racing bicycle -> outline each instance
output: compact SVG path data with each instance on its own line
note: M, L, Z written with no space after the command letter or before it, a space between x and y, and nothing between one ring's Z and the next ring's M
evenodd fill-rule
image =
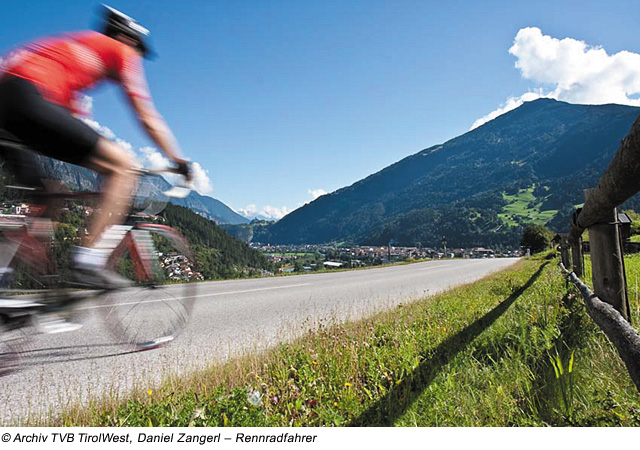
M28 349L30 339L40 332L43 319L53 315L72 316L78 304L90 304L101 312L107 327L121 344L132 350L149 350L166 344L178 337L185 327L192 312L197 286L192 282L197 274L194 256L184 236L176 230L164 224L157 215L171 197L185 197L189 191L187 187L175 186L163 191L158 190L160 173L169 171L153 171L142 169L132 169L140 176L140 183L134 203L138 208L122 225L112 226L102 236L96 247L110 250L107 267L130 281L129 287L114 290L100 289L87 289L77 283L65 279L60 272L55 246L65 244L53 242L54 228L50 220L42 217L44 207L37 205L25 206L26 214L0 215L0 259L5 272L0 280L0 376L19 368ZM70 202L99 196L98 192L42 192L36 198L49 202ZM27 274L40 289L25 289L11 280L15 268ZM12 150L26 151L17 142L0 140L0 145L18 146Z

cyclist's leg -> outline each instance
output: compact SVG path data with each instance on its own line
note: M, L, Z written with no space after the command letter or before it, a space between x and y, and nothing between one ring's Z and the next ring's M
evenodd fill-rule
M91 247L108 227L122 222L130 207L132 194L135 184L136 178L130 170L134 165L134 161L121 146L104 138L100 138L94 150L83 165L103 175L103 181L100 198L95 213L89 226L89 234L84 241L84 246Z
M95 245L104 232L112 225L116 225L122 222L127 213L130 206L132 193L136 179L130 170L133 166L134 162L132 158L121 146L104 138L100 138L92 152L83 165L101 174L103 179L100 196L89 225L89 234L83 238L82 246L76 247L73 255L75 266L79 271L77 281L86 286L108 288L119 288L129 286L129 281L106 269L107 262L112 248L96 248Z

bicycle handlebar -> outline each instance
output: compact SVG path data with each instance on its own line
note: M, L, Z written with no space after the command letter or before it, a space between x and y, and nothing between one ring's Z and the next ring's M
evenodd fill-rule
M181 184L172 184L171 188L162 192L165 196L173 198L186 198L193 189L192 183L185 183ZM152 169L138 168L132 168L131 171L140 176L149 175L176 174L181 175L180 171L175 168Z
M152 169L148 169L139 167L135 167L130 169L130 171L135 173L139 175L160 175L168 173L175 174L180 174L180 172L175 168Z

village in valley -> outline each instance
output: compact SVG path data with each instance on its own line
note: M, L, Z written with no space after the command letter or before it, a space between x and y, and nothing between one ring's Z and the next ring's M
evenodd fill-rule
M438 249L426 247L374 246L342 246L320 245L269 245L252 242L251 246L265 254L268 258L280 267L280 272L287 273L365 267L409 261L443 259L453 258L472 259L507 257L520 257L523 253L519 250L500 250L482 247L449 249L444 247Z
M251 242L250 246L264 254L276 266L279 273L290 273L311 272L323 270L345 269L376 266L403 262L459 258L464 259L473 259L523 256L523 252L519 250L480 247L466 248L447 248L443 237L442 247L436 248L418 246L408 247L388 245L384 246L367 246L326 244L322 245L271 245ZM159 253L158 259L167 279L171 281L187 281L204 280L203 275L194 269L189 261L182 255L169 253L165 254ZM20 203L14 204L6 203L0 210L0 216L14 219L23 218L30 213L28 204ZM94 212L90 206L76 205L74 209L77 214L88 217ZM162 217L148 216L148 220L163 221ZM67 206L63 210L70 211Z

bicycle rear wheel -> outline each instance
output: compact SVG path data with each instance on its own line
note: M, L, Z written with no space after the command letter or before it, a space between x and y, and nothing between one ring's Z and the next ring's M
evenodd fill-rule
M151 349L168 343L178 337L188 323L194 304L197 287L193 281L197 280L199 275L195 267L195 259L184 237L171 227L155 224L138 224L130 230L111 256L109 262L109 268L131 281L132 287L115 291L106 295L108 307L104 309L106 316L106 323L113 333L123 344L131 346L138 350Z

